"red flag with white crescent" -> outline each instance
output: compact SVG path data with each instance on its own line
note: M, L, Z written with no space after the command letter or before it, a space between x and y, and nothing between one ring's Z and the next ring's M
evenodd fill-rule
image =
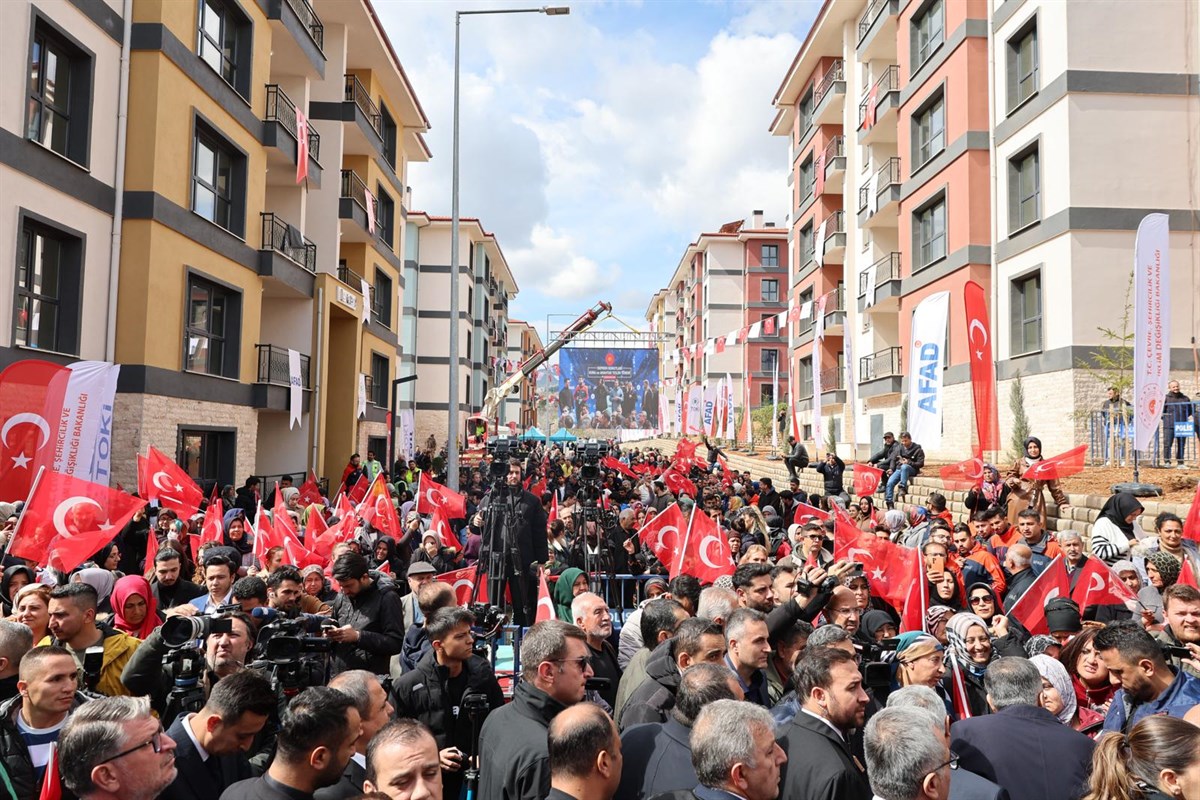
M0 501L13 502L27 499L35 475L41 467L49 468L53 465L65 394L71 371L66 367L40 360L23 360L12 364L0 373Z
M949 465L940 468L940 475L947 489L962 491L981 485L984 479L984 462L978 450L975 456L964 461Z
M299 488L301 505L306 507L313 504L318 504L323 502L323 498L314 472L310 470L307 478L303 484Z
M431 516L430 531L436 534L442 547L461 548L461 543L454 534L450 526L449 521L441 508L435 508Z
M1051 599L1070 596L1069 579L1064 566L1062 557L1058 556L1050 564L1035 580L1008 611L1008 616L1020 623L1031 635L1046 634L1050 633L1045 614L1045 605Z
M58 761L57 742L51 742L49 746L49 756L46 764L38 800L61 800L62 796L61 775Z
M422 471L419 476L418 489L415 505L415 510L422 514L431 514L435 508L442 507L449 519L460 519L466 516L466 503L465 496L448 488L428 478Z
M914 561L920 561L920 555L916 550L900 546L880 538L869 532L852 530L845 522L839 521L835 528L835 544L834 559L846 559L863 565L863 572L870 582L871 593L889 603L893 608L902 609L906 601L914 570Z
M146 505L146 501L115 489L60 473L43 470L37 478L25 508L19 518L8 549L14 555L69 572L115 538L137 511Z
M196 513L204 498L201 490L190 476L174 461L157 449L151 446L145 462L146 470L145 487L147 491L146 500L158 500L160 507L175 511L181 520L186 520Z
M359 514L362 519L382 534L390 536L398 541L402 535L402 530L395 506L381 472L372 483L370 488L359 508Z
M853 466L854 488L856 497L870 496L876 493L882 478L882 470L871 465L857 462Z
M356 504L362 502L370 488L370 483L364 470L352 487L348 487L346 492L351 502Z
M316 541L321 534L328 530L328 525L323 514L315 510L309 512L305 527L305 542L310 544Z
M822 522L829 517L828 513L810 505L802 502L798 502L794 504L793 513L793 519L794 523L802 525L814 520Z
M222 501L218 498L213 498L206 510L197 547L207 542L222 543L224 530Z
M1106 605L1136 605L1137 600L1136 596L1111 568L1102 561L1094 557L1089 557L1080 569L1080 574L1071 597L1083 612L1088 606ZM1190 564L1190 558L1184 561Z
M465 605L472 602L472 591L475 585L476 567L472 566L442 574L436 576L435 580L450 585L454 591L458 605ZM487 588L487 577L485 573L479 576L480 581L479 590L474 598L474 602L489 603Z
M260 566L266 566L266 552L276 546L282 546L282 541L278 540L273 531L273 524L264 510L260 499L257 506L254 528L254 539L252 545L252 554Z
M687 520L677 503L673 503L664 510L647 521L637 534L639 541L647 547L663 565L669 566L674 563L687 528Z
M987 305L987 296L983 287L974 281L967 281L964 287L964 305L970 361L970 367L978 446L982 452L999 450L999 433L997 407L995 365L992 355L991 330Z
M1023 473L1022 478L1028 480L1048 481L1055 480L1070 476L1083 471L1085 454L1089 446L1085 444L1061 454L1034 462Z
M544 570L539 567L538 576L539 581L538 588L538 597L535 618L535 623L545 622L554 619L555 615L555 611L546 579Z
M907 587L901 617L900 632L917 631L926 631L926 617L930 605L929 584L924 567L924 558L919 551L913 550L914 557L910 563L908 579L905 583Z
M681 574L693 575L703 583L713 583L717 578L734 573L735 567L726 537L713 519L705 513L699 513L693 508L689 525L683 539L683 544L670 568L669 575L671 579Z

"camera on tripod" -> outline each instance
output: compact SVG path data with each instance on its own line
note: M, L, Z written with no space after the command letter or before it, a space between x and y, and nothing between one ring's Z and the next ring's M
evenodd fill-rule
M865 688L874 689L886 688L892 684L892 669L894 662L894 653L899 644L899 640L895 637L876 643L855 643L855 647L859 650L861 657L860 671L863 677L863 684Z
M514 458L522 458L521 445L519 439L506 435L499 435L487 441L487 449L492 458L490 469L490 476L495 483L504 480L509 472L509 461Z
M160 635L168 650L162 661L163 673L172 681L172 687L167 697L162 717L168 726L177 715L198 712L205 702L205 693L200 681L205 669L204 641L210 634L232 634L232 617L216 615L185 616L170 616L160 628ZM240 605L221 606L218 611L240 610Z
M580 462L579 477L582 482L589 483L597 483L600 478L599 462L609 454L609 446L607 442L602 442L595 439L589 439L576 446L576 459Z

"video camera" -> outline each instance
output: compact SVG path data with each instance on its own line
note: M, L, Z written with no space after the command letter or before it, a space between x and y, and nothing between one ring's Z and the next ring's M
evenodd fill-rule
M501 628L507 620L502 608L485 603L472 603L467 607L475 619L472 629L474 643L473 648L476 655L487 658L492 644L501 632Z
M168 649L162 660L163 673L172 681L172 687L166 699L163 718L170 721L180 714L197 712L204 705L205 695L200 682L206 665L203 641L213 634L232 634L232 617L227 616L230 612L242 610L239 604L229 604L217 607L214 614L191 616L170 616L159 629L162 640Z
M888 688L892 681L892 669L894 661L894 653L898 646L899 642L897 638L890 638L877 643L855 643L855 647L859 650L861 655L860 670L862 674L864 687L870 689ZM893 654L890 658L889 653Z
M514 458L519 459L523 457L521 442L517 439L506 434L502 434L489 439L487 443L487 449L492 458L490 469L490 477L495 482L501 481L506 478L509 470L509 461Z
M579 473L579 479L586 483L594 483L599 481L600 477L599 463L601 459L609 455L610 449L608 443L593 439L588 439L576 445L575 452L576 460L580 462Z
M258 659L249 664L250 668L262 670L269 678L278 693L285 698L289 698L305 688L322 685L326 682L329 656L333 649L333 642L323 636L323 631L337 626L333 621L320 615L302 614L296 617L284 617L277 614L255 614L270 620L259 629ZM254 609L257 611L274 611L274 609Z

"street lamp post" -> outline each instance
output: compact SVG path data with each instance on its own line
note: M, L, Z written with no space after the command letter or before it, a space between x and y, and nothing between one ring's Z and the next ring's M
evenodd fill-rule
M450 269L450 290L449 379L448 383L449 415L447 450L447 485L455 490L459 489L459 376L458 365L459 343L459 247L460 225L459 207L460 135L460 42L461 20L463 16L532 13L538 13L550 16L566 15L570 13L569 6L532 8L456 11L455 21L452 156L452 201Z

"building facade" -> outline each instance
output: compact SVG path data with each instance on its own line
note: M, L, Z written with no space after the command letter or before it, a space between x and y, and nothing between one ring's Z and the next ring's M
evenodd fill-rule
M812 429L812 347L821 346L821 412L843 455L860 454L902 425L912 314L922 299L945 290L950 298L942 445L929 455L955 460L971 450L974 433L968 360L971 343L965 333L963 287L971 280L987 289L994 341L986 343L997 362L1002 448L1007 452L1011 429L1009 389L1019 373L1025 385L1025 412L1050 453L1087 440L1087 413L1103 400L1103 383L1078 365L1099 345L1109 344L1098 330L1123 316L1125 294L1097 288L1129 281L1135 226L1146 213L1166 210L1172 221L1172 369L1188 367L1199 318L1192 298L1197 297L1197 130L1197 55L1185 45L1197 28L1182 4L1166 1L1141 4L1135 25L1121 2L1075 4L1029 0L868 0L827 1L777 91L771 132L790 141L788 180L791 196L792 299L798 303L826 297L825 340L814 345L811 319L802 321L791 341L791 366L807 399L798 403L806 432ZM1106 161L1112 154L1137 152L1147 123L1164 138L1156 170L1140 160L1117 166ZM1131 55L1164 31L1173 39L1148 60ZM846 375L856 380L856 408L847 406ZM1105 59L1117 52L1132 54L1120 64ZM1083 119L1080 103L1099 112Z
M507 329L507 346L500 380L505 380L515 372L520 364L543 349L543 343L536 329L528 323L520 320L509 319ZM500 423L515 423L519 431L523 431L537 424L537 386L533 379L525 379L518 386L516 390L507 396L501 408Z
M484 229L477 218L460 218L458 294L459 353L455 367L459 370L459 396L456 403L448 402L447 391L451 362L448 348L450 328L451 219L414 211L407 216L408 251L416 281L416 292L405 301L405 316L413 321L411 329L405 329L404 351L415 356L403 365L418 379L400 395L402 409L407 402L414 411L416 442L422 446L432 434L439 448L446 445L449 409L453 404L461 422L470 414L481 411L488 390L507 376L502 367L508 355L508 306L519 290L495 236Z

